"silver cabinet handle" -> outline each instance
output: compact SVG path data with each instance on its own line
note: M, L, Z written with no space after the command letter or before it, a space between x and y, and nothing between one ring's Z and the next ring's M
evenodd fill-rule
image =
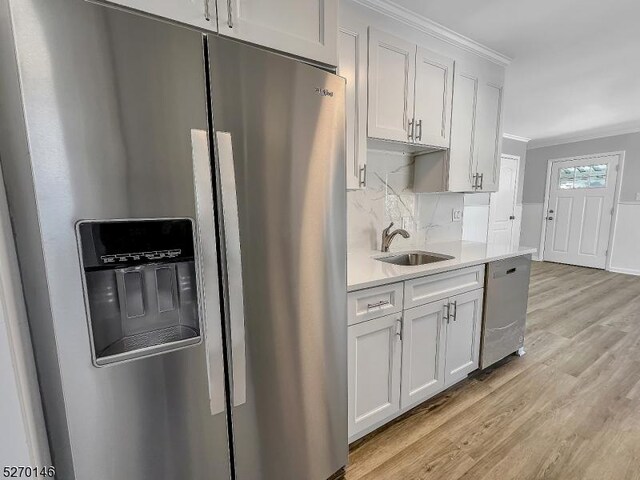
M409 140L413 141L414 140L415 120L416 119L410 119L409 122L408 126Z
M221 196L223 228L220 233L224 240L224 267L226 267L226 285L225 298L230 328L232 364L233 403L236 407L246 402L246 356L242 267L237 198L236 194L235 173L231 134L227 132L216 132L215 136L216 140L219 175L219 185Z
M482 173L480 174L479 175L479 189L482 190L483 188L483 178L484 174Z
M443 318L446 319L447 323L451 322L450 321L450 303L448 303L443 306L445 313L443 314Z
M210 13L209 0L204 0L204 17L206 21L210 21Z
M451 314L452 318L454 322L457 320L457 301L454 301L450 304L453 305L453 310ZM450 308L451 310L451 307Z
M234 26L233 22L232 3L233 0L227 0L227 24L229 28L233 28Z
M366 168L367 168L366 164L359 168L359 187L366 187Z
M416 127L418 134L417 132L416 139L417 141L421 141L422 139L422 120L420 119L417 123Z
M478 174L476 173L474 174L473 175L473 179L472 188L474 191L476 190L478 185L477 186L478 180Z
M223 340L221 310L219 293L218 265L213 188L208 140L208 132L201 130L191 130L192 153L196 215L196 223L197 281L200 293L198 296L204 334L204 341L207 363L210 409L212 416L225 411L225 373L223 351Z
M381 300L381 301L371 304L367 304L367 309L375 308L390 304L390 301L386 300Z
M403 338L403 324L402 317L401 317L396 320L396 336L398 336L400 340L401 342Z

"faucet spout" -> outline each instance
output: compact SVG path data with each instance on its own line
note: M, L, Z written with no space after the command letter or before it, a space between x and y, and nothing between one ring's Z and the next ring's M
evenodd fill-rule
M399 233L405 239L410 237L410 234L406 230L402 229L397 229L391 232L390 231L394 224L392 221L389 226L383 230L382 235L381 252L388 252L392 241Z

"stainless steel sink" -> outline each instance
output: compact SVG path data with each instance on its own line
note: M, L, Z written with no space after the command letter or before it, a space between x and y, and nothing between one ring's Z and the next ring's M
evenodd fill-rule
M453 259L453 256L446 255L423 251L413 251L409 252L405 252L383 257L375 258L382 262L405 266L414 266L428 264Z

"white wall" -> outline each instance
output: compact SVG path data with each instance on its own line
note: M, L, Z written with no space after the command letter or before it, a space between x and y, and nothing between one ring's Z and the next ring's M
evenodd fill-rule
M483 243L487 242L490 204L490 194L486 193L477 193L473 194L464 194L463 228L462 239L466 241L482 242Z
M637 250L640 245L640 202L628 202L619 204L615 226L613 245L611 248L611 255L610 270L621 273L640 275L640 255Z

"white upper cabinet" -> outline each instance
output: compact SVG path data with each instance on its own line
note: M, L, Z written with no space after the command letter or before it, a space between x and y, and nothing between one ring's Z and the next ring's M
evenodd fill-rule
M107 3L119 5L131 9L165 18L211 31L217 32L216 11L216 0L109 0Z
M476 130L476 113L478 102L478 88L479 80L477 76L456 68L455 79L455 94L453 100L451 128L451 143L449 155L449 191L473 191L475 168L475 149L474 142Z
M403 142L408 142L410 138L410 132L413 127L412 122L414 91L416 45L372 28L369 28L369 42L368 109L368 136L373 138Z
M449 141L453 85L454 61L424 48L418 47L416 56L414 113L413 117L415 124L414 143L445 148L449 148Z
M368 137L443 148L448 148L450 127L454 64L453 60L411 43L374 29L370 29L369 50L369 102Z
M367 152L366 137L367 93L367 26L361 23L342 19L338 34L338 74L346 79L346 169L347 189L359 189L366 186L366 156Z
M221 34L333 66L337 65L337 18L338 0L217 0L218 27Z
M500 156L502 129L502 108L503 88L501 78L475 72L471 69L463 67L458 63L456 67L454 86L455 91L453 101L451 133L451 145L449 159L449 191L497 191L500 166Z
M501 84L487 79L481 79L479 84L477 117L476 121L477 127L476 158L477 190L494 192L498 190L501 155L502 124L502 108L503 88Z
M401 407L404 409L431 397L444 388L445 366L445 325L443 319L444 312L448 306L446 300L442 300L404 311L402 334L402 358Z
M449 311L446 327L446 368L444 381L446 388L463 379L470 373L478 368L480 347L480 338L482 314L483 290L479 289L471 292L449 298Z

